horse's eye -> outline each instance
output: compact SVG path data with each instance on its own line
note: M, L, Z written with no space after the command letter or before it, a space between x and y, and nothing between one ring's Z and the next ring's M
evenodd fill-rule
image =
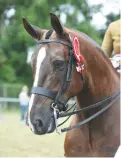
M63 68L64 64L64 61L60 60L57 60L53 62L53 66L54 70L55 70Z

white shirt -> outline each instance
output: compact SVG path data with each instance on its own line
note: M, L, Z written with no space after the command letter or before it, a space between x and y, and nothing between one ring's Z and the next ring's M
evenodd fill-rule
M21 92L19 95L19 101L21 105L26 106L27 106L29 102L29 98L26 92Z

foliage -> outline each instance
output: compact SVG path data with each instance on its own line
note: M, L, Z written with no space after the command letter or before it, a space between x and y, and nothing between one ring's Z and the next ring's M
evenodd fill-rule
M23 27L22 20L23 16L27 18L30 22L31 23L44 29L47 28L45 29L51 28L49 16L49 13L52 12L61 17L62 15L66 15L66 21L65 26L67 26L74 29L77 29L87 34L95 40L100 44L101 44L101 36L97 30L92 26L91 26L90 22L92 19L92 14L97 12L101 9L102 5L94 6L90 7L87 2L87 0L55 0L0 0L0 80L1 82L18 83L23 83L29 85L33 84L32 83L32 79L31 70L30 66L26 64L27 52L28 48L35 45L35 41L27 34ZM9 12L11 8L15 10L15 12L13 16L8 15L8 11Z

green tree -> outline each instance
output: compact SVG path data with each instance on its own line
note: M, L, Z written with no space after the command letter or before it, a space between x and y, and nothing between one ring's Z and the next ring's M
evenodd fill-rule
M35 45L35 41L27 34L23 27L22 20L22 16L26 17L29 21L31 23L44 29L50 29L51 27L49 13L52 12L61 17L63 15L62 14L66 16L66 20L64 25L70 28L77 29L81 31L86 33L100 44L101 42L100 34L99 33L90 23L91 22L93 13L94 13L98 12L101 7L100 5L91 7L88 5L87 1L83 0L76 0L78 1L72 0L18 0L0 0L0 65L2 65L0 68L0 80L5 81L3 82L18 83L23 83L31 85L32 81L32 77L31 70L30 66L26 64L27 51L29 47L33 46ZM7 14L10 9L14 9L15 10L15 14L11 17Z

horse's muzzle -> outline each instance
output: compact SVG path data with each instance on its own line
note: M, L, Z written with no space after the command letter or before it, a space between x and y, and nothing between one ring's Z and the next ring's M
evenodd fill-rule
M45 105L46 106L42 106L35 112L33 114L31 110L30 119L34 129L33 132L36 134L41 135L49 133L52 133L55 129L55 125L54 116L53 109Z
M36 124L34 124L34 130L35 128L34 132L35 134L42 135L49 133L52 133L55 129L55 122L53 116L50 121L49 119L49 123L48 126L43 124L45 123L41 120L36 120Z

